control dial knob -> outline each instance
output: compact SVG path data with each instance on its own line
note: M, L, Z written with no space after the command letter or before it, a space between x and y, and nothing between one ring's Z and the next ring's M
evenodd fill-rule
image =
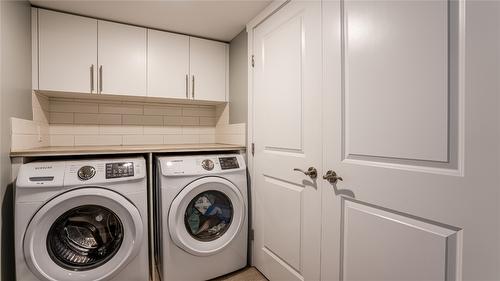
M96 170L94 167L90 166L82 166L78 171L78 177L83 181L91 179L96 174Z
M213 170L214 166L214 162L213 161L209 159L206 159L202 161L202 164L201 164L204 169L209 171Z

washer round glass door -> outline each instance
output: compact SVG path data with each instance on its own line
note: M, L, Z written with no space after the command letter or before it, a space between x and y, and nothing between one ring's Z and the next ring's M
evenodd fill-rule
M90 187L69 191L58 196L46 203L35 215L28 226L24 239L24 250L25 258L32 272L42 280L107 280L122 270L139 251L144 233L143 224L140 214L136 207L123 196L115 192L102 188L94 188Z
M225 248L234 238L240 231L244 221L245 215L245 203L239 189L229 181L218 177L206 177L194 181L185 187L176 197L171 204L168 221L170 235L175 244L182 249L194 255L201 256L208 256L219 252Z

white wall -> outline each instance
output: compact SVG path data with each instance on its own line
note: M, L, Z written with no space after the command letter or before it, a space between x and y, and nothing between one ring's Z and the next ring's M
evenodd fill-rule
M1 280L8 281L14 280L14 274L13 223L11 170L9 154L11 145L10 136L10 117L17 117L27 119L32 119L31 100L31 9L28 1L15 1L1 0L0 5L0 129L0 197L2 206L1 211Z
M248 86L248 66L247 43L247 33L245 29L230 42L229 61L229 94L230 92L229 101L230 106L229 111L229 124L242 123L246 123L247 119L248 93L247 94Z

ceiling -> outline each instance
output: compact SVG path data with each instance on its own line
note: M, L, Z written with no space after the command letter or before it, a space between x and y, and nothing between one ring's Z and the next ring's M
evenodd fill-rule
M32 5L98 18L176 32L228 42L243 30L246 24L269 4L271 0L223 0L219 1L201 0L158 0L154 1L148 0L106 0L102 1L88 0L31 0Z

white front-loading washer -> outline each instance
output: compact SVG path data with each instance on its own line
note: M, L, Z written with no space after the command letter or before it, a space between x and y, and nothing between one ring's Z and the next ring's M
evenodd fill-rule
M18 281L98 281L128 281L149 280L148 249L147 183L145 159L141 157L130 158L70 161L32 162L21 166L16 183L15 198L15 233L16 275Z
M246 167L243 157L238 154L223 154L215 155L174 156L156 158L157 172L156 188L158 201L156 205L157 239L156 257L161 279L165 281L186 281L207 280L241 269L247 265L248 209Z

